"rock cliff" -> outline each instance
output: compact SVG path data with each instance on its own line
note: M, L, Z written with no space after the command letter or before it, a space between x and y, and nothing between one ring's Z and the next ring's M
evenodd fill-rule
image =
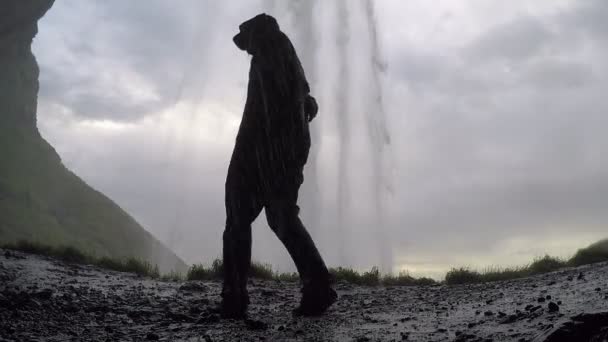
M98 256L126 257L133 256L146 259L159 265L162 272L174 269L182 271L187 267L184 262L143 228L121 208L103 194L93 189L63 165L59 156L49 143L41 137L36 124L39 67L31 50L32 41L38 30L37 22L51 7L55 0L1 0L0 5L0 244L23 239L54 245L73 245Z

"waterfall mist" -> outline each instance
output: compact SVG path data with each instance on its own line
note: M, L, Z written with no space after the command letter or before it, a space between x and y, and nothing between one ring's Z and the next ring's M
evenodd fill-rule
M328 257L329 263L348 266L377 265L384 272L392 271L392 250L388 236L392 223L385 210L390 194L390 140L382 93L382 79L386 66L382 58L374 5L371 0L325 2L296 0L287 2L263 1L263 10L276 17L282 28L292 39L305 69L313 94L320 103L320 114L311 125L313 143L305 173L305 182L302 188L300 202L304 221L313 236L318 237L321 248Z

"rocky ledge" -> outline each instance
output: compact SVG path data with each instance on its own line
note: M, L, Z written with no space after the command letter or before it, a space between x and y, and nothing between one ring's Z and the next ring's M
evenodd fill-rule
M336 284L340 299L325 316L318 318L294 318L289 314L299 300L298 284L252 280L249 285L252 303L248 321L221 320L217 312L220 285L217 281L194 282L165 282L142 278L130 274L104 270L97 267L66 264L52 259L0 249L0 341L140 341L144 340L187 341L492 341L605 341L608 337L608 263L590 265L523 279L478 285L415 287L362 287L344 283Z

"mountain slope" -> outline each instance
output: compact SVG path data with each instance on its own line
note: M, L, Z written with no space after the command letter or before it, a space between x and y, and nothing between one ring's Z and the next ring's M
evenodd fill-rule
M38 241L48 244L71 244L99 256L106 255L115 257L132 256L143 258L158 264L161 270L186 270L185 263L144 229L131 217L117 205L101 193L93 189L63 165L58 154L40 135L36 126L36 117L39 68L31 51L31 42L37 31L37 20L52 6L53 0L3 0L0 4L0 242L9 242L24 239Z

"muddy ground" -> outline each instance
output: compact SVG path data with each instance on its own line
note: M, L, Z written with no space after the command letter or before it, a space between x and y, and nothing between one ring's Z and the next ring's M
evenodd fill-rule
M608 341L608 263L596 264L523 279L479 285L412 287L364 287L341 283L336 285L339 295L339 301L322 318L293 318L290 313L299 300L298 284L252 280L249 287L252 303L247 321L221 320L217 314L220 286L218 281L190 282L163 282L88 266L66 264L49 258L10 251L0 250L0 341L278 341Z

